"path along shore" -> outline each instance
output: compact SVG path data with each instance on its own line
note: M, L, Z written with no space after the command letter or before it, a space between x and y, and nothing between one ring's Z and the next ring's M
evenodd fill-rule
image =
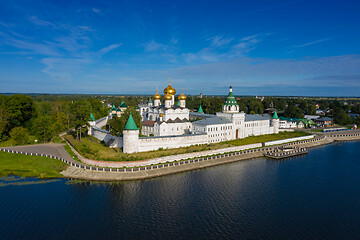
M70 157L67 152L59 151L60 155L54 156L50 154L41 154L50 157L62 160L70 165L69 168L61 173L65 178L85 180L96 181L120 181L139 180L152 178L204 168L248 159L263 157L263 153L266 151L271 151L272 148L286 145L309 148L331 143L335 141L343 141L360 140L360 130L352 130L352 131L324 134L313 139L295 142L269 147L265 147L247 150L239 152L235 152L186 160L142 167L117 169L97 167L91 166L77 162ZM20 147L6 148L2 148L8 151L16 152L26 154L30 154L23 150L32 147L30 146L21 147L23 152L13 150ZM55 148L59 149L58 144ZM41 150L44 151L45 147Z

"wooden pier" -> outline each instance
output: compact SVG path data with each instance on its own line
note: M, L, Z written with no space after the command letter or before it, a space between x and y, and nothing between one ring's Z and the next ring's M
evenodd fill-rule
M305 148L287 148L283 147L281 148L277 148L272 151L271 151L264 153L264 156L270 158L275 159L277 160L286 158L300 155L309 153L307 152L309 151Z

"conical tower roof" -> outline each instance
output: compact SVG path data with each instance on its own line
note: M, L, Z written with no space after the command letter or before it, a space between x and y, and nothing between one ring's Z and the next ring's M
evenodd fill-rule
M201 103L197 111L199 113L204 113L202 108Z
M89 120L92 121L96 121L93 115L93 113L91 113L90 116Z
M114 104L113 104L111 109L112 111L116 111L116 108Z
M120 107L122 108L126 108L127 106L122 100Z
M279 119L278 114L277 116L276 108L272 118L275 119Z
M127 122L125 126L124 130L138 130L138 129L134 120L132 116L131 111Z

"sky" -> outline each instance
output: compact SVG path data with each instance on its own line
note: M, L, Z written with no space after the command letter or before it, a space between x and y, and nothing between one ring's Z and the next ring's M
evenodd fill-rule
M115 0L100 1L80 0L29 0L0 0L0 93L55 93L120 94L155 94L157 86L161 92L168 84L169 78L179 94L183 88L184 94L226 95L232 83L234 95L321 96L360 96L360 1L352 0L279 0L197 1Z

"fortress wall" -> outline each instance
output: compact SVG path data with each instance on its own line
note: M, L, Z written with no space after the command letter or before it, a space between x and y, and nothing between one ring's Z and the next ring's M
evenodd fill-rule
M92 133L91 135L101 141L104 141L106 145L112 148L118 147L117 146L117 144L118 140L116 136L111 135L108 131L101 129L94 127L96 128L92 128ZM120 148L123 147L123 138L121 135L119 138L119 142Z
M274 133L274 127L270 126L269 120L263 120L259 121L249 121L244 123L250 126L244 127L244 137L253 136L263 135L266 134L270 134Z
M206 134L193 134L191 135L170 136L166 137L149 137L139 138L139 152L157 150L160 148L167 149L172 148L185 147L198 144L206 144L208 143Z
M101 128L107 124L108 118L109 117L105 117L100 119L96 121L95 122L95 126L101 129Z

